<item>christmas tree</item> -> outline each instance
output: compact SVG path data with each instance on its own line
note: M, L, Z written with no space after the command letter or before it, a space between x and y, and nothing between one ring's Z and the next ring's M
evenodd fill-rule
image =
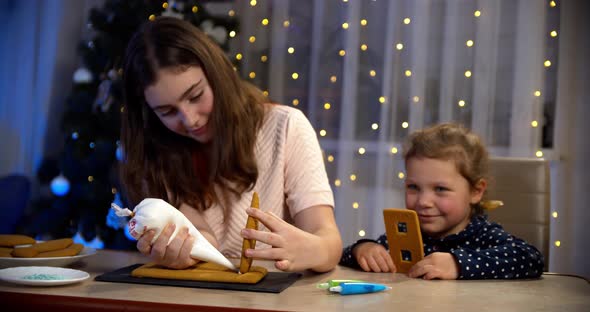
M46 157L36 173L40 188L39 196L33 200L30 211L19 226L19 232L43 239L73 237L79 242L87 244L94 241L94 246L116 249L133 248L134 244L125 234L126 221L115 216L110 208L112 201L123 207L128 206L121 192L118 175L118 165L123 153L119 142L120 114L123 107L121 85L123 56L127 43L137 28L146 21L152 20L161 15L172 16L186 20L203 30L224 49L228 50L228 32L237 30L237 20L227 16L213 16L203 7L204 1L171 1L165 2L149 0L107 0L101 8L94 8L90 12L87 26L92 39L82 41L79 45L80 60L82 64L74 73L72 90L65 105L61 126L65 146L59 155Z

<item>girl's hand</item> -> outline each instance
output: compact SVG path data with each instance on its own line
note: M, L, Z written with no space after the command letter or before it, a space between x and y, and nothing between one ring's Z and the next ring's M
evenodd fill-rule
M189 256L194 242L194 238L188 234L188 228L184 228L180 229L174 239L168 243L175 229L175 224L168 224L162 231L160 235L152 245L151 242L155 235L155 230L150 230L144 233L139 239L137 243L137 249L144 255L148 256L156 264L175 269L184 269L197 263L197 261Z
M299 271L311 268L319 262L322 261L319 250L321 250L320 237L304 231L288 223L274 214L257 209L247 208L247 214L257 219L264 224L269 231L263 231L251 229L243 229L241 232L242 237L255 240L272 246L272 248L258 249L249 249L245 250L246 257L268 260L275 260L275 267L280 270L285 271Z
M458 279L459 268L458 264L452 254L441 252L434 252L415 264L408 273L408 277L421 277L427 280L436 279L434 278L449 280Z
M389 253L382 245L371 242L364 242L354 247L352 253L363 270L368 272L372 271L377 273L384 272L396 273L396 269L395 265Z

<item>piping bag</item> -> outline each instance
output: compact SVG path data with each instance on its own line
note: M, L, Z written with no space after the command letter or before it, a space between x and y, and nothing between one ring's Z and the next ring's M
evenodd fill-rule
M237 272L236 267L211 244L194 226L182 213L162 199L152 198L146 198L139 203L132 211L124 207L124 209L113 203L110 207L115 210L116 214L121 217L130 216L131 218L128 223L131 236L137 239L147 230L155 230L155 235L152 243L157 239L166 225L173 222L177 226L168 243L175 237L181 228L187 227L191 236L195 238L193 246L190 254L192 258L221 265Z

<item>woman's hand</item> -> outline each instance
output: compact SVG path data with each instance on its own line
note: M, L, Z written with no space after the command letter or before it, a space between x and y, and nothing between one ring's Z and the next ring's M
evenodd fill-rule
M331 270L338 262L340 256L342 245L338 230L334 222L330 222L330 214L333 218L332 207L317 206L305 209L295 217L295 222L300 224L301 229L288 223L274 214L256 209L248 208L247 213L264 224L269 231L264 231L249 229L243 229L241 233L244 238L253 239L271 246L273 248L259 249L246 249L245 256L259 259L274 260L276 268L283 271L299 271L310 269L320 272Z
M421 277L427 280L436 279L434 278L449 280L457 279L459 272L459 266L452 254L441 252L434 252L415 264L408 273L408 277Z
M396 269L395 265L389 253L382 245L371 242L364 242L354 247L352 253L363 270L369 272L371 271L379 273L384 272L396 273Z
M190 236L186 227L179 230L174 239L168 243L175 229L175 224L168 224L162 231L160 235L152 245L151 242L155 235L155 230L149 230L140 237L137 243L137 249L144 255L148 256L156 264L175 269L184 269L197 263L197 261L189 256L194 242L194 237Z

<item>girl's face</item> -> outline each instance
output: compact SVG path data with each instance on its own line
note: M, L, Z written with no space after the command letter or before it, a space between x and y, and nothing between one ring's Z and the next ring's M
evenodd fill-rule
M144 95L148 104L166 127L177 134L191 138L202 143L210 142L212 135L212 127L208 124L210 114L213 108L214 96L206 76L200 67L192 66L184 71L178 68L165 68L158 71L156 82L152 85L148 86L144 91Z
M453 161L419 157L410 157L406 164L407 176L405 182L406 188L405 199L407 208L417 212L421 228L424 233L434 238L442 238L457 233L466 228L470 220L471 210L470 204L478 203L482 198L486 182L478 183L478 188L472 190L468 182L458 171Z

